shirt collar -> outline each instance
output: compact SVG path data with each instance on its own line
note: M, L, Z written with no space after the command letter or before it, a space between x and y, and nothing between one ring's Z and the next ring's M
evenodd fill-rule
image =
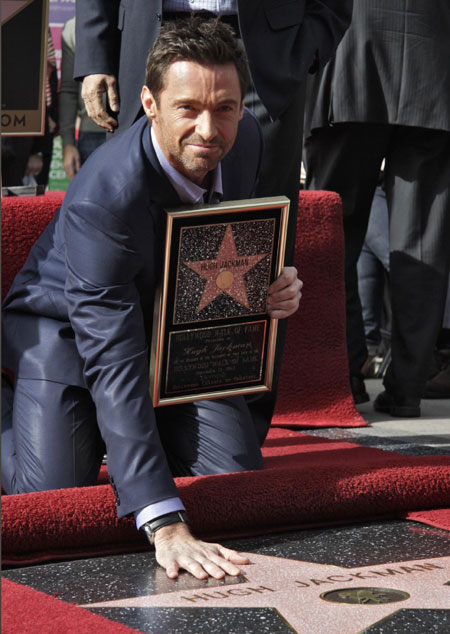
M153 129L151 126L151 139L157 157L163 171L171 183L178 195L181 201L185 203L196 204L206 202L215 202L222 199L223 194L221 165L219 162L212 175L212 185L209 191L192 182L172 166L160 147ZM208 199L205 202L205 193Z

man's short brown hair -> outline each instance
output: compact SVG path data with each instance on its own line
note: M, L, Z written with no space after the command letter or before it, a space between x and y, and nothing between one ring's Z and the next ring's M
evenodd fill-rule
M146 68L146 84L158 104L160 91L164 88L165 74L171 64L177 61L191 61L203 65L219 65L232 63L236 68L239 79L242 100L246 92L250 81L246 54L242 46L236 38L231 27L217 19L207 20L193 16L185 19L171 21L162 26L160 33L149 53Z

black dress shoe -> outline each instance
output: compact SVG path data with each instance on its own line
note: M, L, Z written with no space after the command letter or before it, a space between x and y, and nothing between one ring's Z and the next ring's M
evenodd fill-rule
M445 367L432 378L427 381L424 396L424 398L431 399L450 399L450 361L446 367Z
M360 404L366 402L370 400L369 394L367 393L363 379L357 376L350 376L350 384L353 397L355 404Z
M413 397L405 397L400 401L396 401L392 395L388 391L384 391L375 398L374 407L375 411L389 414L392 416L409 418L420 417L421 413L420 408L420 399Z

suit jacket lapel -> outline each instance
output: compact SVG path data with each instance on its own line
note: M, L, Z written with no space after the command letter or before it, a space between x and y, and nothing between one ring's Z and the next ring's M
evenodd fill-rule
M177 206L182 204L181 200L167 177L164 173L160 165L151 141L150 125L147 125L143 134L143 148L149 162L149 172L150 194L151 200L156 204L165 208Z

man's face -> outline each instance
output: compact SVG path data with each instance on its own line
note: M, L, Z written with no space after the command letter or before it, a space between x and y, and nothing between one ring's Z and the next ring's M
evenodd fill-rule
M243 113L243 106L238 75L234 64L214 65L205 66L189 61L176 61L166 71L164 85L157 104L148 88L144 86L141 96L144 110L151 121L159 145L172 166L189 179L200 186L208 185L208 173L214 169L232 147L236 136L238 123Z

